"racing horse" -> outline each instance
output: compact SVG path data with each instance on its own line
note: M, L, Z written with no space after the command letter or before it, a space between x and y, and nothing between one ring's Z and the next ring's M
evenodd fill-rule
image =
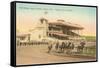
M70 42L68 42L68 44L65 49L66 49L66 53L69 54L71 54L73 49L74 49L75 45L74 47L74 43Z
M84 41L80 42L80 44L81 45L77 46L77 52L79 53L83 53L83 49L84 49L86 43Z
M68 53L68 54L72 52L70 51L74 49L74 44L71 42L66 43L68 42L64 43L66 42L62 42L60 45L59 42L57 42L55 48L55 50L60 52L61 53Z

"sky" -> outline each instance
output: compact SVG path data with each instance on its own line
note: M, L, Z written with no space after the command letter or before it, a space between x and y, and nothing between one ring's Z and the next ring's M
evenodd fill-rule
M17 20L16 18L17 24L17 29L22 32L28 32L29 30L34 28L39 21L39 19L44 17L45 18L49 20L47 21L53 21L51 22L55 21L59 19L66 20L64 21L69 22L74 24L78 24L83 27L85 28L81 31L80 31L82 35L91 36L95 36L96 34L96 8L94 7L90 7L70 6L54 5L37 4L35 4L21 3L17 3L16 6L16 10L17 16L16 14L17 18L16 16Z

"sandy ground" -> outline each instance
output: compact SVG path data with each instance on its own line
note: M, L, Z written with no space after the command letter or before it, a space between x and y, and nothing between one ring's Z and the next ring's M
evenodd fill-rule
M47 46L45 45L32 45L28 46L17 46L16 49L16 58L17 62L16 60L17 65L21 65L36 64L41 64L54 63L69 62L73 62L88 61L94 61L97 59L93 58L84 58L80 57L82 58L76 57L71 56L73 57L70 56L58 56L51 53L47 53Z

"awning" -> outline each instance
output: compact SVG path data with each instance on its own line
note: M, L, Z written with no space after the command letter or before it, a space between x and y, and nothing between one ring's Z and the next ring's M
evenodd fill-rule
M62 33L52 32L47 32L53 35L64 36L62 37L67 37L70 36Z
M77 24L73 24L69 22L49 22L49 24L58 25L64 27L68 29L75 30L80 30L85 29L83 27Z

